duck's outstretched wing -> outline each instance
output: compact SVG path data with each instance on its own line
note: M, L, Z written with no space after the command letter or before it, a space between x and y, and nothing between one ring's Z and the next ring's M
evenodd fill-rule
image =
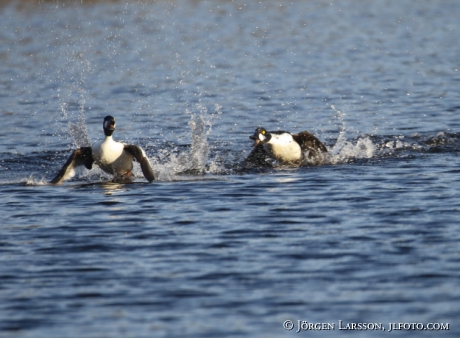
M91 169L94 161L92 155L91 147L81 147L73 152L67 161L59 172L54 179L50 181L50 184L61 184L65 180L69 179L74 176L74 168L83 165L88 169Z
M142 148L136 145L124 145L124 150L132 154L136 160L140 163L141 169L143 173L145 178L150 182L154 181L155 180L155 176L152 169L148 158Z
M327 149L321 141L312 134L309 132L305 131L300 133L292 135L295 141L300 145L302 152L309 151L310 156L315 156L321 153L326 153Z

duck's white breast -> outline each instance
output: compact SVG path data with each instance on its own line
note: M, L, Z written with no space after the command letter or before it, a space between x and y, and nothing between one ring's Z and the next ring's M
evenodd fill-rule
M133 164L133 156L129 153L124 151L124 146L122 143L114 141L111 137L107 137L104 141L100 143L93 146L92 151L93 158L96 164L103 170L108 173L112 174L116 174L123 175L132 170Z

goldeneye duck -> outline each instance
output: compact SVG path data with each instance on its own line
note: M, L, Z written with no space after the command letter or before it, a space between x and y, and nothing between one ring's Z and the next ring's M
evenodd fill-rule
M308 131L301 132L297 134L293 134L285 131L279 131L269 132L264 128L261 127L256 129L254 134L248 138L254 140L253 149L245 161L255 164L264 165L267 163L266 158L271 158L276 160L282 164L301 164L305 162L308 164L319 164L323 158L321 155L327 153L327 148L321 142L321 141Z
M145 178L150 182L155 181L155 177L149 161L143 149L137 145L127 144L115 141L112 136L115 129L115 118L111 116L106 116L103 121L103 128L105 136L104 140L90 147L82 147L74 151L57 175L50 183L53 184L60 184L74 175L74 168L83 165L88 169L92 169L93 162L104 171L115 176L123 176L129 179L133 166L133 159L137 160L140 164Z

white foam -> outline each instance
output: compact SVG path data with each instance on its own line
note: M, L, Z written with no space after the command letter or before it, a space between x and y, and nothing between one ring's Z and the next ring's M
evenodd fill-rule
M358 138L355 143L347 139L347 133L354 131L354 129L346 126L346 122L344 120L345 114L338 110L332 104L331 108L336 114L336 118L339 124L339 135L334 145L329 150L327 162L331 164L346 163L351 159L372 158L375 154L377 148L370 138L365 136Z
M21 180L20 183L22 183L28 186L44 186L49 184L49 182L43 177L39 179L36 178L32 175L30 175L30 176Z
M186 113L190 115L190 120L188 124L190 127L190 139L191 143L189 148L185 151L178 153L171 152L168 156L168 162L160 164L158 163L151 163L158 180L163 181L170 181L180 179L177 175L190 173L195 175L208 173L218 169L216 162L209 159L210 148L208 141L208 136L212 130L212 124L216 114L209 114L206 107L198 105L199 113L193 113L187 110ZM216 105L215 112L219 116L221 107Z
M352 159L372 158L376 151L376 147L372 141L369 137L364 137L358 139L355 144L345 139L338 139L336 143L332 148L328 159L329 163L334 164L341 163L345 163Z

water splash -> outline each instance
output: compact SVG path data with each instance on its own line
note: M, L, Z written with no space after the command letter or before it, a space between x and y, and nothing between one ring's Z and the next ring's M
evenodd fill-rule
M210 150L210 146L208 141L208 137L211 132L214 119L221 114L222 106L216 105L211 114L207 107L200 104L197 106L198 114L187 109L186 113L190 115L190 119L188 123L190 130L190 145L186 147L186 151L178 151L178 146L168 154L168 161L163 164L154 164L154 171L156 171L159 180L173 180L177 179L176 175L192 174L195 175L202 175L208 172L216 170L216 162L209 158Z
M60 118L52 117L57 127L58 135L76 147L90 146L91 144L85 118L87 100L91 100L91 91L92 87L87 83L91 82L94 71L89 53L90 48L88 41L72 36L62 36L58 38L67 47L56 53L55 57L59 63L63 65L54 75L53 82L60 85L56 89L56 98L59 105L60 113Z
M21 183L24 185L29 186L44 186L49 184L47 180L43 177L39 179L34 177L34 176L32 173L29 177L21 179L20 182Z
M376 147L370 137L364 136L358 138L355 143L349 140L347 134L352 131L354 131L354 127L347 127L344 117L345 117L345 113L341 112L333 105L331 105L331 109L335 111L339 129L339 135L334 145L329 150L328 158L326 162L332 164L347 163L352 159L371 158L375 155Z
M344 118L345 114L342 112L336 109L334 105L331 105L331 109L335 111L336 115L335 118L338 122L339 126L339 135L335 144L330 151L333 154L337 154L344 145L346 141L346 124L344 120Z
M86 147L91 146L91 142L85 120L84 100L82 97L79 112L77 118L75 122L68 121L68 128L76 146L79 147Z
M377 147L369 137L361 137L354 143L345 139L346 140L341 141L340 147L337 147L337 142L335 146L334 144L333 151L329 156L328 163L333 164L347 163L351 160L355 159L372 158L376 151Z

